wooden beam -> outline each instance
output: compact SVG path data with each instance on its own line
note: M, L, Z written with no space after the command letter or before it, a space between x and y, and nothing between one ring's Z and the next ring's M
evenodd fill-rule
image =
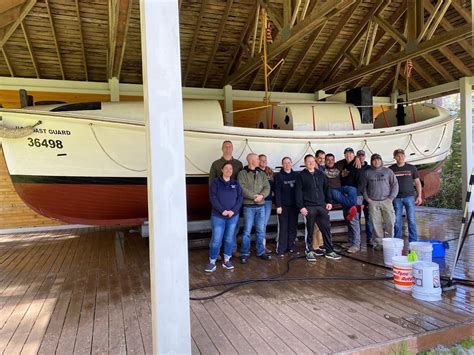
M191 46L189 52L187 61L186 66L184 72L182 76L182 83L184 87L186 84L187 78L192 61L192 59L197 42L199 32L200 32L201 23L204 16L207 0L202 0L202 2L200 12L195 28L195 30Z
M291 24L292 16L292 7L291 0L283 0L283 28L290 28Z
M464 5L468 3L469 2L458 0L452 0L451 4L454 9L460 14L467 23L472 23L472 9L473 8L469 9ZM472 7L472 3L471 1L471 5Z
M205 87L210 71L211 67L221 39L222 33L223 35L225 25L233 3L233 0L227 0L227 3L222 17L217 35L214 41L214 44L211 53L210 57L207 64L203 82L202 87Z
M392 37L399 43L403 46L407 45L407 38L392 26L388 21L384 19L379 16L374 16L373 19L380 27Z
M119 0L117 24L115 36L115 53L112 68L111 77L115 77L119 79L127 42L127 38L130 20L133 4L133 0Z
M226 69L225 74L223 78L221 87L226 85L224 85L228 80L228 78L232 69L234 68L235 64L239 62L242 54L242 48L244 44L247 34L251 24L256 17L258 19L257 9L259 9L261 5L257 4L253 7L253 11L249 15L243 29L242 29L238 43L239 43L235 48L235 49L231 56Z
M84 72L85 76L85 80L88 81L88 73L86 56L84 42L82 27L82 24L80 12L79 1L75 0L76 10L76 14L78 23L80 39L81 43L81 47L83 63Z
M418 41L421 41L425 35L428 31L435 17L442 5L444 0L438 0L435 6L431 12L429 17L418 35Z
M303 21L292 28L287 39L281 37L274 42L273 45L269 46L269 60L271 60L278 56L284 51L296 43L323 24L326 19L345 9L352 4L356 0L329 0L316 11L316 10ZM258 58L254 58L242 68L232 74L228 79L227 84L235 84L251 73L257 68L261 66L263 62Z
M257 68L250 76L250 79L248 87L248 90L251 90L258 76L260 69L261 68Z
M14 23L19 16L21 12L21 8L20 7L16 7L8 10L2 13L1 12L0 23L0 28L3 28L7 26L12 23Z
M7 66L10 73L11 77L15 77L15 74L12 66L7 55L6 51L4 47L2 47L1 50L5 60Z
M431 54L424 54L424 59L439 73L443 76L443 78L450 82L456 80Z
M397 63L394 77L393 82L391 93L391 94L395 92L396 90L398 80L400 73L401 65L400 61L399 63Z
M258 0L258 2L261 6L261 7L266 9L269 18L273 24L278 30L279 31L281 31L284 26L283 24L283 20L279 14L277 10L275 10L271 4L266 0Z
M359 27L355 30L350 38L341 49L337 55L331 66L324 71L322 76L318 80L315 87L320 87L323 82L331 75L335 73L334 72L340 65L344 60L346 53L350 53L351 48L356 45L362 36L363 35L363 31L368 23L371 19L373 15L377 13L381 13L388 3L382 1L375 4L360 23Z
M29 0L28 2L24 4L22 8L21 13L15 22L9 26L8 30L5 32L2 38L0 38L0 48L2 48L26 16L31 10L34 6L36 4L37 0Z
M297 58L291 69L288 73L283 82L281 89L281 91L285 91L290 81L293 77L309 51L316 41L320 34L324 28L327 22L324 22L323 25L317 28L306 42L305 46Z
M304 20L308 11L308 10L311 0L304 0L303 6L299 17L298 22L300 22ZM316 1L317 0L313 0L313 5Z
M39 80L40 76L38 66L36 60L34 56L32 47L30 39L28 34L27 29L23 22L22 21L21 26L25 40L30 56L36 75L36 76Z
M410 85L413 86L414 89L419 90L423 89L423 86L416 81L413 77L410 77L409 82ZM404 78L406 82L407 77L403 71L400 71L400 76ZM437 85L432 85L435 86Z
M417 49L412 51L403 50L392 55L389 55L369 65L356 70L342 78L333 80L324 84L322 89L327 90L338 86L344 83L349 82L364 76L370 74L383 70L396 64L419 56L463 39L470 37L472 34L472 29L470 24L466 24L455 29L455 30L440 34L428 41L423 42L419 44Z
M474 53L472 45L470 44L468 40L462 40L458 42L461 47L468 53L472 56L474 56ZM443 28L447 31L450 31L454 29L454 27L447 19L443 18L440 23ZM429 2L425 2L425 8L429 11L427 12L433 13L435 12L435 8ZM454 6L457 2L458 1L453 1L451 4Z
M419 36L424 27L424 6L423 4L425 0L416 0L416 37L419 38Z
M447 47L441 47L443 48L439 48L439 50L443 55L447 57L452 64L463 74L463 76L469 77L473 75L470 69Z
M252 42L250 56L251 57L253 58L255 54L255 50L257 39L258 27L260 15L260 4L257 4L257 6L254 24L252 38Z
M426 35L426 40L427 40L431 39L439 25L445 14L451 2L451 0L446 0L446 1L441 8L436 14L432 24Z
M344 54L345 58L346 58L350 61L353 66L353 67L357 68L359 65L359 61L349 52L345 53Z
M294 6L293 13L290 23L290 28L292 28L295 24L299 10L299 8L301 4L301 0L296 0L296 2Z
M375 88L374 87L373 93L375 96L379 96L382 91L393 81L393 79L391 80L382 80L380 84ZM381 77L383 77L382 74Z
M407 13L406 17L407 27L407 42L410 42L408 46L413 45L416 40L417 36L417 29L416 24L417 26L416 0L407 0Z
M367 52L365 56L365 60L363 64L367 65L370 63L370 59L372 55L372 53L374 46L377 33L378 29L378 26L375 22L373 25L372 33L369 42Z
M63 80L65 80L65 75L64 71L60 52L59 47L57 40L56 31L55 31L53 19L49 2L49 0L45 0L46 7L47 9L50 26L53 36L53 40L55 47L58 59L60 70L62 77Z
M300 92L304 87L314 71L328 50L332 45L339 35L341 31L350 19L354 12L361 2L361 0L357 0L347 9L345 14L340 19L336 28L332 31L330 36L319 50L317 55L308 67L300 81L297 88L297 91Z
M4 13L9 10L18 6L22 5L26 0L2 0L0 3L0 13Z
M438 84L424 69L415 59L412 59L412 60L414 71L418 73L430 86L434 86L438 85Z

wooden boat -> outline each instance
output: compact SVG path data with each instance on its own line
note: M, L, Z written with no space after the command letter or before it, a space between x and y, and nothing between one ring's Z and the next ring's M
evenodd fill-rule
M0 110L3 125L11 134L4 134L2 141L4 155L13 184L20 197L33 209L43 215L70 223L93 224L139 224L147 219L147 166L143 102L121 103L67 104L48 106L39 106L18 110ZM412 110L407 110L406 125L393 126L394 110L384 112L384 118L377 118L376 125L362 123L357 107L343 103L282 103L271 109L271 125L277 129L262 129L224 126L223 114L218 101L204 100L184 100L185 154L183 160L186 165L187 203L189 221L209 218L208 185L208 173L211 162L220 157L222 140L231 140L234 145L234 157L244 162L248 152L266 153L271 168L279 167L282 156L291 156L296 170L302 165L304 156L318 149L333 153L340 159L345 146L365 150L367 155L376 152L382 155L385 165L393 162L392 153L395 148L405 148L408 162L418 165L435 166L444 160L450 150L454 119L442 108L428 104L415 105ZM22 138L10 138L19 128L33 125L40 123ZM270 110L262 115L261 126L266 127ZM432 173L427 169L424 178ZM379 128L377 122L382 122Z

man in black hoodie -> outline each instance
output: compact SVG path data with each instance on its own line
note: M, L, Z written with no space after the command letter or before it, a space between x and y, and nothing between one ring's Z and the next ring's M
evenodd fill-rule
M314 225L316 223L323 236L326 257L337 260L341 258L333 249L330 227L330 220L328 211L332 209L332 202L328 184L325 175L316 168L316 162L314 156L308 154L305 158L305 169L298 174L296 181L296 204L301 214L305 217L306 227L306 235L305 239L306 247L306 257L308 261L316 261L316 254L312 245L312 240Z

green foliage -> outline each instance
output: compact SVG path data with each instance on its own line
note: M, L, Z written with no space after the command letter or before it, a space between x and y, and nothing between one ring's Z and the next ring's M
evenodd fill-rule
M461 158L461 123L459 113L454 124L453 137L450 154L446 160L441 175L441 185L439 193L435 196L429 198L425 201L425 205L429 207L456 209L462 209L462 193Z

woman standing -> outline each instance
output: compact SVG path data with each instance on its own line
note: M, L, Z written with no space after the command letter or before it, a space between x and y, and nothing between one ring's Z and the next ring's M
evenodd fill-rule
M222 167L222 176L214 178L211 182L209 193L212 207L211 218L212 235L210 245L209 263L205 269L206 272L211 273L216 270L216 261L223 241L224 244L224 261L222 265L224 268L229 270L235 268L230 259L232 255L234 240L234 232L239 219L239 211L242 205L243 197L242 190L237 180L231 179L233 168L231 162L225 162Z
M282 168L279 174L276 175L275 182L275 187L276 211L278 218L278 228L277 255L283 257L285 252L297 253L294 245L297 233L297 227L299 210L296 205L295 192L295 184L297 173L292 170L292 160L288 157L282 158Z

